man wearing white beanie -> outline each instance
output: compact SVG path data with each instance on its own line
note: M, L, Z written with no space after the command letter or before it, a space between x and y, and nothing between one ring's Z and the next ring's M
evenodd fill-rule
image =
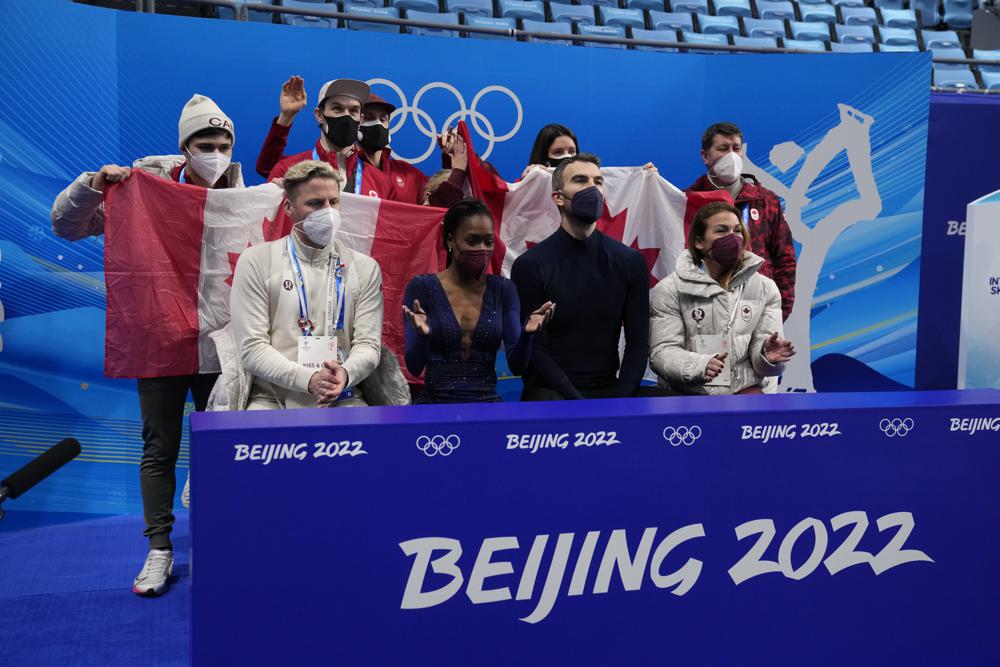
M166 179L206 188L244 187L240 164L231 161L235 134L232 121L210 98L196 94L182 108L178 126L178 145L181 155L150 156L135 161L131 167L106 165L96 172L84 172L57 196L51 211L52 228L57 235L73 241L103 234L105 223L103 192L105 183L115 183L128 179L133 169L141 169ZM133 592L145 596L159 596L166 590L173 562L170 534L174 522L173 501L176 490L176 469L184 418L184 407L190 390L197 410L204 410L218 373L138 379L138 390L144 446L140 469L140 480L146 525L145 536L149 538L150 547L143 569L133 582Z

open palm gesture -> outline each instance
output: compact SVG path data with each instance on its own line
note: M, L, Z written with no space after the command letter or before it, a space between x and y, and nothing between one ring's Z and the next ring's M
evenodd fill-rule
M408 319L414 328L422 335L429 335L430 329L428 322L428 317L418 300L414 300L413 311L403 304L403 310L404 314Z
M293 117L304 108L307 102L307 97L304 86L304 80L298 76L291 76L282 86L279 101L281 114L289 117Z
M527 333L534 333L551 320L554 314L555 307L555 303L548 301L531 313L524 325L524 331Z
M791 341L779 337L778 333L774 332L764 343L764 354L768 361L772 364L784 363L788 361L795 355L795 351Z

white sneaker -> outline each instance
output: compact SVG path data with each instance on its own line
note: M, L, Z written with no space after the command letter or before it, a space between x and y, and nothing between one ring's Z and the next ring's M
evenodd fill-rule
M182 491L181 501L182 505L185 509L190 509L190 473L189 471Z
M168 586L168 578L172 575L173 555L172 550L151 549L147 555L143 569L135 579L133 586L133 592L139 595L150 597L158 596L165 592Z

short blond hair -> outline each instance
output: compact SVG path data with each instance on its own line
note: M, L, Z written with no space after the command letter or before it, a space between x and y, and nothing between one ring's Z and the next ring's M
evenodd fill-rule
M331 178L338 184L338 189L342 190L344 181L339 172L326 162L307 160L293 165L286 173L283 178L283 186L287 197L291 199L300 186L316 178Z

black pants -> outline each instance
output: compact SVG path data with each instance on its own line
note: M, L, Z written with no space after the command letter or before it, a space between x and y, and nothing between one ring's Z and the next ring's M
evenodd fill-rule
M204 410L218 374L194 375L138 379L138 391L142 421L143 453L140 465L140 481L146 527L144 535L150 539L150 549L172 549L169 536L175 519L172 511L176 486L176 463L178 458L184 420L184 409L189 390L193 396L197 411Z
M526 380L521 398L522 401L554 401L565 400L563 396L556 390ZM605 386L590 388L578 388L579 392L587 399L616 398L617 383ZM639 386L631 397L644 398L680 395L679 393L667 388L656 386Z

